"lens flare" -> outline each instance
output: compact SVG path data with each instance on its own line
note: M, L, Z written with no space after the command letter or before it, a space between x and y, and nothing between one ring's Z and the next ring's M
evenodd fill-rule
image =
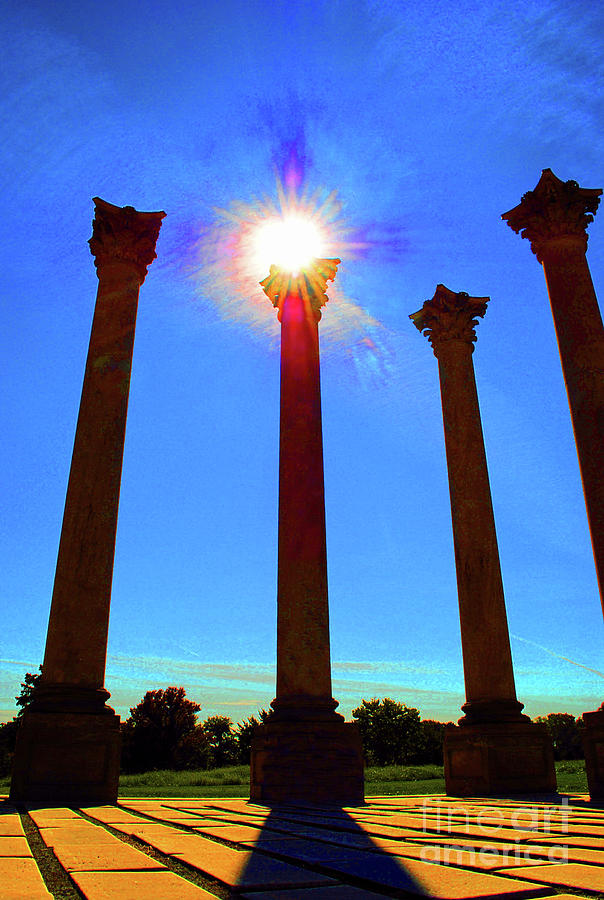
M376 242L369 237L369 226L354 229L345 219L341 202L336 191L300 189L299 183L285 184L276 177L276 199L266 196L246 202L233 200L227 208L215 208L213 220L198 230L198 238L190 247L188 262L189 276L195 281L197 298L211 301L223 319L244 325L248 333L263 338L271 336L271 347L278 348L280 326L260 284L268 275L273 264L297 274L312 258L339 258L342 262L342 274L329 288L329 314L323 317L321 325L322 356L336 355L343 360L352 362L362 380L383 381L387 378L391 354L387 346L384 326L357 300L347 296L345 284L346 264L367 255Z
M259 267L264 271L268 271L273 264L295 275L315 258L322 256L327 242L326 237L318 223L311 217L298 213L270 219L258 224L252 239L255 254Z

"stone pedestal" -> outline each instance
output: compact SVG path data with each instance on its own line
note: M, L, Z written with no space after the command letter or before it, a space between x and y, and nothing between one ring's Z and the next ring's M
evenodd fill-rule
M118 208L96 197L91 245L99 282L70 471L42 671L32 702L23 715L18 734L10 796L12 800L62 805L94 803L112 803L116 801L119 770L119 719L105 701L110 697L104 686L112 576L130 378L139 289L156 254L155 245L164 213L139 213L131 207Z
M334 714L333 719L300 721L269 721L256 729L252 745L251 782L250 800L268 805L277 805L284 802L317 805L349 806L362 804L364 800L363 758L360 734L355 723L345 723L340 715Z
M254 736L251 761L251 800L268 804L300 802L352 806L363 801L363 765L360 737L356 724L347 723L334 711L338 704L332 697L330 653L318 327L322 306L327 302L326 281L334 278L339 260L317 260L297 277L273 267L262 286L277 309L282 328L281 359L278 588L277 593L277 684L272 717Z
M527 721L469 724L446 727L444 741L444 760L446 791L449 796L479 796L486 795L503 796L522 793L547 793L556 791L556 783L552 744L546 725Z
M117 798L120 763L120 718L107 707L104 713L92 714L60 711L52 712L32 712L24 716L18 731L11 788L11 799L33 801L45 806L82 806L115 803Z
M604 703L597 711L582 713L585 726L582 737L586 766L587 778L590 795L593 800L604 800Z
M522 714L523 704L517 701L502 580L480 413L472 359L477 318L484 316L489 298L470 297L438 285L434 297L410 317L417 328L427 335L438 360L453 529L466 699L458 728L446 731L445 746L450 761L445 765L446 793L478 795L482 792L512 791L514 780L510 778L512 741L505 736L515 734L518 739L518 759L526 762L525 774L517 779L520 791L553 790L555 783L552 746L547 734ZM543 745L549 741L549 751L534 755L536 734Z

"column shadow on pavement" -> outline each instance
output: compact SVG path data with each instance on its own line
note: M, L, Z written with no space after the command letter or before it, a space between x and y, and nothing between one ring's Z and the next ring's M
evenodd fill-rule
M257 877L260 881L266 866L266 854L293 865L302 864L317 872L366 890L388 891L387 896L431 896L406 869L402 858L392 855L378 846L349 813L339 807L272 806L259 836L248 848L253 851L242 874L248 883Z

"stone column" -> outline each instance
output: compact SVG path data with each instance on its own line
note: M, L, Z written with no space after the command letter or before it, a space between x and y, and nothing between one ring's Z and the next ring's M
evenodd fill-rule
M602 189L583 189L574 181L563 182L549 169L544 169L535 190L525 193L519 205L501 216L514 231L530 241L533 252L543 266L556 332L577 450L601 600L604 606L604 328L586 257L587 241L586 229L598 207ZM586 726L584 737L588 781L592 797L604 798L604 704L599 710L583 714Z
M51 805L71 805L116 802L119 771L119 717L105 704L110 695L104 687L111 587L130 376L139 289L153 260L163 212L141 213L130 207L119 208L95 197L95 216L90 244L99 281L66 499L42 673L33 702L24 714L18 734L11 791L13 800L41 802Z
M334 711L338 704L332 697L330 662L328 597L318 329L322 306L327 302L326 281L335 277L338 260L318 260L306 272L294 277L272 266L270 276L261 284L277 309L282 328L281 355L280 452L277 629L277 691L270 722L256 730L252 751L251 799L269 804L298 801L347 805L363 802L363 769L360 739L357 728Z
M453 292L438 284L434 297L410 317L418 329L426 335L438 360L454 540L466 698L459 726L452 726L445 733L445 774L447 793L456 795L555 790L552 747L545 726L534 725L521 711L523 707L516 696L504 595L482 429L472 358L478 316L484 316L489 298Z

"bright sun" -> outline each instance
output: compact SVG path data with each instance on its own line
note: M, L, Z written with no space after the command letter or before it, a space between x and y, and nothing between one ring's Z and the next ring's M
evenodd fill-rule
M301 214L288 214L267 219L258 224L254 236L254 251L258 264L262 271L268 271L271 265L276 265L283 269L295 274L310 263L312 259L323 256L326 240L321 228L312 218Z

